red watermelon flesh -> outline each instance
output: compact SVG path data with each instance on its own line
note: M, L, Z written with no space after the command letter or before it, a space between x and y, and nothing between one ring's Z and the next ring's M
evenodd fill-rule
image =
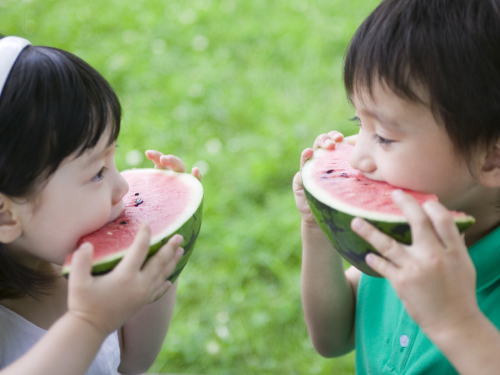
M324 197L324 199L337 201L336 205L350 207L349 211L360 209L357 215L367 218L371 218L370 212L376 212L376 220L401 220L402 212L392 200L392 192L399 189L382 181L372 180L366 177L359 171L350 166L349 156L354 146L347 143L337 143L335 150L330 151L319 149L314 153L314 168L307 171L308 176L318 183L309 184L309 191L314 195ZM429 201L438 201L437 196L405 189L401 189L412 196L420 204ZM466 217L465 213L452 211L454 217Z
M125 210L121 216L96 231L81 238L78 243L78 247L85 242L93 243L94 249L93 262L95 266L92 272L99 273L109 271L112 267L105 266L108 262L116 264L123 255L125 250L132 244L141 222L148 221L151 231L151 245L159 248L165 238L169 237L186 223L198 210L203 200L203 190L198 180L194 177L188 174L156 169L139 169L121 172L123 176L129 185L129 190L123 199L125 206ZM70 270L71 254L66 258L63 268L63 273ZM185 239L183 246L189 238Z

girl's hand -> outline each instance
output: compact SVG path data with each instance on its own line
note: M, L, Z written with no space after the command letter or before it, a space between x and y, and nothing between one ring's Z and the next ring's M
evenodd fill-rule
M101 333L108 334L124 325L131 317L145 306L161 297L171 285L171 281L165 281L173 272L184 250L179 247L183 239L181 235L175 235L153 256L144 264L149 249L150 237L150 229L144 222L139 229L134 241L119 264L109 273L103 276L91 277L91 266L93 247L88 243L82 244L78 250L74 253L71 264L72 268L69 278L69 284L68 307L69 313L91 324Z
M393 195L393 200L400 208L410 224L413 242L409 247L399 243L360 218L354 218L351 224L352 229L377 249L383 257L372 254L367 255L366 261L373 269L389 280L404 305L407 312L428 336L444 331L459 329L478 316L479 312L475 291L476 281L476 272L463 239L459 232L449 211L437 202L427 202L420 206L411 196L397 190Z
M181 159L173 155L164 155L160 152L155 150L148 150L145 154L148 159L154 162L155 168L164 169L171 169L174 171L184 173L186 170L185 166ZM201 174L198 168L194 167L191 172L197 179L201 181Z
M300 162L300 168L302 168L306 161L312 157L314 152L317 148L334 149L336 142L342 142L344 136L340 133L336 131L332 131L326 134L322 134L316 138L312 148L307 148L302 152ZM316 222L312 214L306 199L301 180L300 172L297 172L293 180L293 189L297 208L302 217L302 221L307 224L311 224L316 225Z

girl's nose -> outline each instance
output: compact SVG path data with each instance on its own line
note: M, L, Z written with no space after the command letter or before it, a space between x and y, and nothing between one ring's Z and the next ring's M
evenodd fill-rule
M361 136L361 131L356 140L356 143L350 157L349 161L351 166L356 169L363 173L370 173L376 171L376 165L373 157L371 154L371 149L369 144L366 144L364 137Z
M125 179L122 176L117 170L117 179L115 183L112 199L112 203L113 205L117 204L123 199L124 195L128 192L129 188L129 186Z

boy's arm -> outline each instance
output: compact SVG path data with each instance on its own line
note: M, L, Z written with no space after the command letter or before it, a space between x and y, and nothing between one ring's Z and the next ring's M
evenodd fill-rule
M296 173L293 183L293 188L297 207L302 217L302 223L301 227L303 250L302 271L302 303L308 332L314 346L320 354L327 357L338 356L351 351L354 347L355 302L360 275L360 271L352 267L344 273L343 260L319 227L311 212L304 194L300 173ZM335 148L335 143L343 140L342 134L334 131L319 136L312 147L330 149ZM301 157L301 167L313 154L313 149L305 149Z
M310 338L315 348L322 356L329 357L340 356L354 349L354 329L356 293L360 275L360 271L352 267L344 274L343 259L333 247L317 224L302 222L302 237L303 247L301 292L304 315Z
M369 254L365 259L371 267L389 280L408 313L432 342L439 348L460 374L498 374L500 367L500 332L482 313L479 308L476 295L476 272L466 246L448 210L437 202L426 202L421 206L409 195L399 191L393 194L393 199L407 218L411 228L413 243L409 246L402 245L379 231L364 220L354 219L351 226L360 236L372 244L384 257Z

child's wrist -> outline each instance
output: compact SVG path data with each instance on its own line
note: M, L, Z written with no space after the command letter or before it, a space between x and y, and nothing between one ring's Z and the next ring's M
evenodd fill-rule
M101 327L97 324L88 319L81 314L71 311L67 311L63 318L69 321L74 325L82 327L83 330L88 333L91 331L95 333L96 337L104 339L111 333L104 327Z
M302 229L314 231L318 231L322 232L322 231L315 219L311 220L308 220L303 218L301 224Z
M451 323L453 322L447 322L432 328L427 328L422 327L424 332L428 337L432 341L439 347L447 346L457 342L462 342L475 333L480 331L491 324L489 320L478 310L476 314L472 314L467 318L463 319L459 322Z

